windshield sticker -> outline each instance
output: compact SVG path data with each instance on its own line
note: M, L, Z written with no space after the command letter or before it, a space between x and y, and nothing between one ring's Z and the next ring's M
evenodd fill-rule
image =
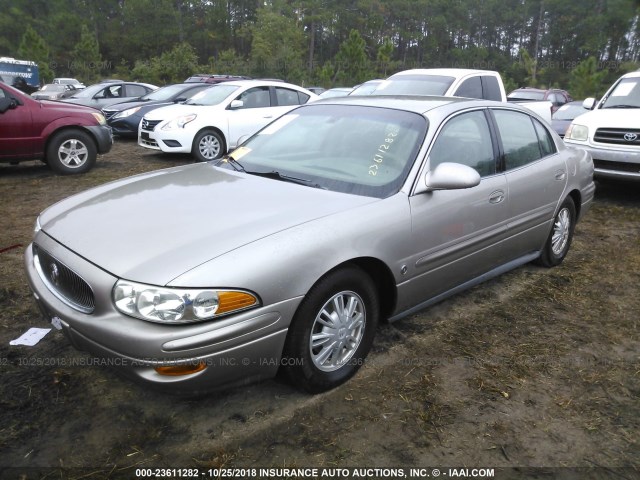
M260 135L270 135L276 132L299 116L299 115L292 114L282 117L268 126L260 132Z
M233 159L238 160L244 156L252 151L252 149L245 147L240 147L236 148L230 155ZM227 161L226 158L225 161Z
M382 165L399 131L399 127L393 125L387 132L384 142L379 145L373 158L373 164L369 166L368 174L372 176L377 176L379 169Z

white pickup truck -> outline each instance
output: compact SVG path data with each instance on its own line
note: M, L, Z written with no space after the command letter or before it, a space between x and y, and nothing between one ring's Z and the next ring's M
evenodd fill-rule
M552 103L548 101L513 101L507 98L500 73L493 71L451 68L441 69L413 69L400 72L391 76L377 87L373 94L378 95L429 95L465 97L516 103L533 111L550 124L551 118Z
M583 101L583 106L592 111L585 113L574 119L567 130L564 140L567 145L584 149L593 156L596 177L640 181L640 70L622 76L611 87L598 103L593 97Z

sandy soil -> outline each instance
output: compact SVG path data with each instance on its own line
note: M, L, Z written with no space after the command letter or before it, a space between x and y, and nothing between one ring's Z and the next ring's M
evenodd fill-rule
M70 347L64 337L53 330L34 348L8 344L31 327L47 327L33 301L22 269L22 252L30 241L33 223L38 213L48 205L80 190L131 174L191 162L190 157L160 156L120 139L110 153L101 157L96 168L84 176L56 177L43 164L0 165L0 190L3 200L0 214L0 408L0 478L136 478L135 470L142 467L245 468L346 467L503 468L495 478L554 478L561 473L579 472L577 478L640 478L640 281L640 196L637 185L599 184L596 203L576 231L573 247L563 265L551 270L527 265L402 321L380 326L372 353L356 377L340 388L314 397L275 380L200 398L177 398L138 387ZM583 470L560 470L556 467L578 467Z

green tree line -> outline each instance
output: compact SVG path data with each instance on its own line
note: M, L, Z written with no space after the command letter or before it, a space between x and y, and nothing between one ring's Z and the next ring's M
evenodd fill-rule
M640 49L640 2L636 0L583 0L574 3L561 0L95 0L0 0L0 55L38 61L44 79L54 76L76 76L87 83L106 77L119 77L163 84L182 80L192 73L219 73L280 78L303 85L350 86L372 78L383 78L399 70L411 68L454 67L498 70L503 74L508 89L524 85L568 88L575 97L599 94L618 74L638 68Z

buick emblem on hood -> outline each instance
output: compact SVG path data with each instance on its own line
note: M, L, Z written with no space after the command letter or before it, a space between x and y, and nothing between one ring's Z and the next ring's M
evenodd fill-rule
M60 274L59 269L56 263L51 263L50 268L50 279L52 283L56 286L58 286L59 282L59 278Z
M638 137L638 135L634 133L627 133L623 136L626 141L631 142L635 141Z

